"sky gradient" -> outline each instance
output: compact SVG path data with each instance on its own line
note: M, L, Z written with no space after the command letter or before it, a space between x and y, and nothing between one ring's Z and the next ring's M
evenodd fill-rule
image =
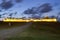
M13 0L14 7L13 5L10 9L4 11L4 9L1 13L0 11L0 14L7 13L9 13L5 15L3 16L7 17L9 15L8 14L13 12L13 13L16 12L17 12L17 15L13 15L13 17L22 17L23 16L23 12L29 8L36 7L37 7L45 3L49 3L53 6L53 10L52 11L48 13L45 13L41 16L46 16L46 15L50 16L53 15L57 16L57 15L60 11L60 0L23 0L22 2L18 3L14 2L16 0ZM2 1L3 0L0 0L0 4ZM25 16L27 16L26 14Z

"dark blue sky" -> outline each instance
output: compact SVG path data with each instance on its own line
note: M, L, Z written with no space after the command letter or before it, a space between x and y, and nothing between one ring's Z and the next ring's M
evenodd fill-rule
M22 17L23 16L22 13L29 8L36 7L37 7L45 3L49 3L53 6L53 10L51 12L43 14L42 16L50 15L48 16L53 15L55 15L56 16L59 11L60 13L60 0L23 0L22 2L18 3L14 2L16 1L14 0L13 1L14 6L13 6L9 9L5 11L1 12L0 13L1 14L6 13L4 12L8 13L6 16L5 14L6 18L9 13L16 12L17 10L18 14L16 16L12 15L15 17ZM0 0L0 4L2 1L3 0ZM25 14L25 16L26 16L26 15Z

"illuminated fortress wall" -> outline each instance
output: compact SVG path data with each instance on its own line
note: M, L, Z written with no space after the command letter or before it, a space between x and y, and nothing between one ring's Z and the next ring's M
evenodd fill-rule
M11 19L7 18L2 21L4 22L57 22L57 19L54 18L50 19Z

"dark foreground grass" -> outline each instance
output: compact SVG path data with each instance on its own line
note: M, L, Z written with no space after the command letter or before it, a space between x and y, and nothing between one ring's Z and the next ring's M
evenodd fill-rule
M55 23L54 24L52 23L53 24L45 23L33 23L29 28L20 33L19 33L14 37L6 38L6 40L60 40L60 29L59 31L60 26L58 27L59 24Z
M2 29L6 29L11 28L18 27L22 26L26 24L26 22L19 22L21 23L17 22L11 23L11 25L10 27L8 22L0 22L0 31Z
M44 38L38 37L39 38L35 37L37 38L33 37L23 37L17 38L18 37L14 38L11 38L6 40L60 40L57 38L52 38L50 39L49 37L45 38L47 37Z

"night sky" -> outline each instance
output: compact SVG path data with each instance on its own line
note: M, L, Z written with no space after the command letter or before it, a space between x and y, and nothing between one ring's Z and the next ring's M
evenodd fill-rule
M60 0L22 0L21 2L17 2L14 0L12 0L13 5L9 8L5 9L2 9L0 6L0 10L2 10L0 13L1 14L8 13L8 14L4 15L4 17L7 17L10 12L11 13L17 12L17 15L13 15L13 17L20 17L24 16L23 13L23 12L29 8L35 7L39 7L37 6L41 5L45 3L49 3L53 6L53 10L52 11L48 13L45 13L41 16L44 16L49 15L47 16L53 15L57 16L57 15L60 11ZM0 5L2 2L2 0L0 0ZM5 0L8 1L10 0ZM27 16L26 14L25 16Z

